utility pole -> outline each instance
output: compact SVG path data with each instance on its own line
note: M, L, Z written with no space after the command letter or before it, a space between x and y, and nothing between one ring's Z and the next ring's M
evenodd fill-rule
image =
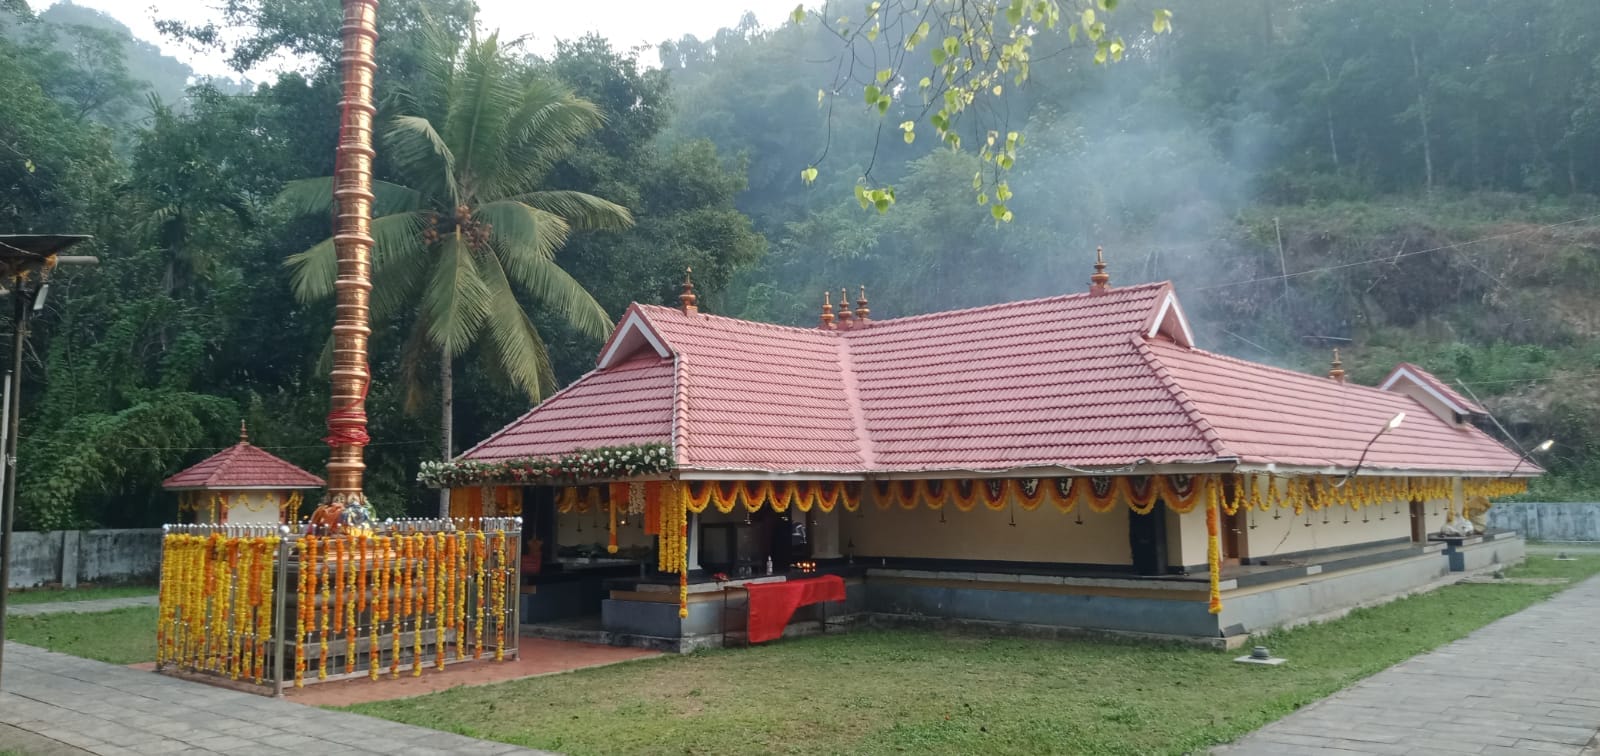
M98 263L98 258L87 256L60 256L53 253L89 237L57 237L11 236L0 238L0 265L6 269L13 284L10 293L14 307L13 322L12 362L5 389L4 424L4 481L3 498L0 502L0 674L4 668L4 645L10 577L10 566L13 556L11 541L14 528L17 479L17 455L20 421L22 362L30 313L42 308L48 291L47 277L50 269L59 264L93 265ZM29 281L35 271L40 274L36 285ZM45 254L34 249L49 249Z

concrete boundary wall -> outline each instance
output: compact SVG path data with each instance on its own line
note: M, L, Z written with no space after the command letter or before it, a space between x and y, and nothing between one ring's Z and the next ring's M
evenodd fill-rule
M1529 539L1552 541L1581 541L1600 542L1600 502L1519 502L1493 504L1488 513L1488 524L1493 529L1512 530Z
M114 583L155 581L160 571L162 530L146 529L31 532L17 532L12 535L10 562L11 571L9 588L33 588L49 584L75 587L79 582Z

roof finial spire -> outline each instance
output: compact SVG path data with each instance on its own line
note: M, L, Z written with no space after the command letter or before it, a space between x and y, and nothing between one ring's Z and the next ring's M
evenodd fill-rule
M833 306L831 302L831 292L824 290L824 303L821 313L819 327L823 329L832 329L834 321Z
M850 327L852 324L853 314L850 308L850 304L847 289L846 287L841 287L841 299L838 312L839 323L840 327Z
M1097 259L1094 265L1095 272L1091 277L1090 293L1095 294L1105 293L1110 289L1109 285L1110 277L1106 272L1106 264L1103 257L1103 247L1097 246L1096 255Z
M858 322L864 324L869 320L870 311L868 307L868 301L864 283L859 288L859 297L857 300L857 307L855 311L855 315Z
M1338 348L1333 348L1333 357L1329 373L1329 377L1341 384L1345 382L1346 371L1343 369Z
M696 313L698 310L696 303L697 301L691 277L692 271L692 267L686 267L684 281L682 287L682 292L679 296L680 303L682 311L687 315Z
M249 439L245 420L241 417L239 436L239 443L248 443Z

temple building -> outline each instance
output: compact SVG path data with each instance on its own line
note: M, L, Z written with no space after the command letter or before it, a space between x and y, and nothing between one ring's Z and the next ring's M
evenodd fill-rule
M1203 351L1196 343L1172 283L1114 287L1100 259L1087 292L885 320L873 316L865 293L825 300L817 327L787 327L701 313L688 277L678 307L633 304L602 349L595 369L449 463L425 465L420 480L471 494L477 513L514 505L528 518L522 621L536 631L682 650L757 635L756 597L775 585L837 575L843 596L793 594L777 621L763 602L760 635L852 622L957 622L1002 628L1086 629L1225 642L1411 590L1449 574L1522 559L1523 543L1513 534L1474 532L1467 518L1543 471L1475 426L1484 411L1414 364L1402 364L1379 388L1350 383L1337 359L1329 375L1309 375Z
M162 484L163 489L178 493L180 518L199 524L264 525L297 523L304 492L321 488L325 485L322 479L250 443L246 426L241 420L239 442L166 479Z

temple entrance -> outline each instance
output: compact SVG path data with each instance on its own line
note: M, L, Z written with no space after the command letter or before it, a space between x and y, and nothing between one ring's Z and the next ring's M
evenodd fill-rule
M1417 500L1411 500L1409 504L1411 523L1411 538L1414 543L1424 543L1427 537L1426 528L1426 511L1424 502Z
M1129 539L1134 571L1140 575L1162 575L1167 573L1167 555L1166 508L1163 501L1157 501L1149 513L1141 514L1129 511Z

